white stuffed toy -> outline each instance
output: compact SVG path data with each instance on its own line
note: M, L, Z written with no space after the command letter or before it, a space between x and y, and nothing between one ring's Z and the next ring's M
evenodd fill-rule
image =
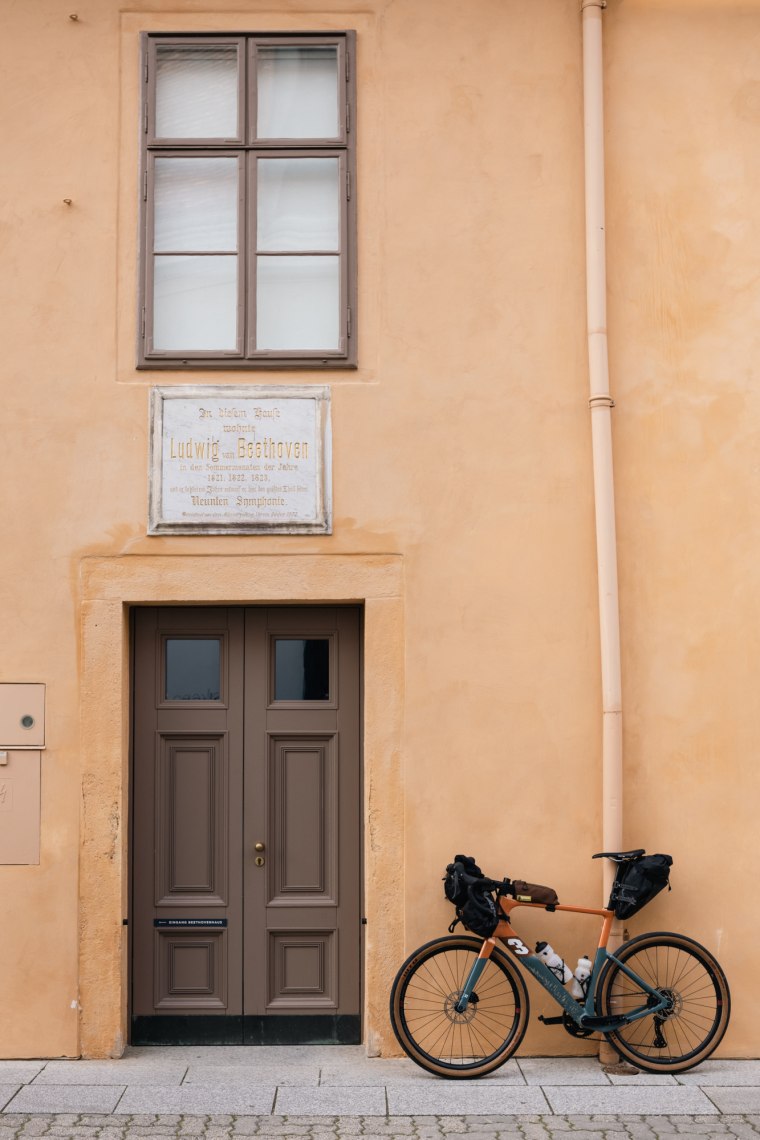
M570 991L573 997L580 1001L585 1000L587 993L589 981L592 970L592 964L589 958L584 956L579 959L578 963L573 975L573 983Z
M573 973L561 958L547 942L538 942L536 946L536 954L564 985L573 978Z

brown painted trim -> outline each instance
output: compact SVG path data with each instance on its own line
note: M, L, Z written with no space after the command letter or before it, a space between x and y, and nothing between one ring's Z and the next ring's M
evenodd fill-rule
M141 202L137 343L137 369L296 369L353 368L357 367L356 116L355 31L333 33L242 33L238 35L142 34L143 110L140 176ZM156 350L153 344L153 244L154 163L156 157L241 157L239 240L237 349L233 350ZM256 158L267 154L285 157L338 156L340 164L340 320L338 349L326 350L257 350L255 346L256 250L255 194L254 189ZM256 139L255 62L259 46L322 44L337 47L338 84L345 83L345 98L339 97L339 135L331 139ZM236 139L160 139L155 135L156 49L162 46L231 45L238 49L238 107L239 135Z

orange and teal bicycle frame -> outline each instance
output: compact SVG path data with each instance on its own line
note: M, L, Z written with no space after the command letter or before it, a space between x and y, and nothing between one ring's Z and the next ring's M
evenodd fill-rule
M541 903L524 902L510 897L499 896L498 901L503 915L492 935L484 940L480 953L470 972L455 1008L457 1013L464 1013L498 938L507 948L553 997L580 1028L603 1033L614 1031L624 1025L667 1009L672 1000L652 987L607 949L614 915L614 911L558 904L547 906ZM546 910L595 915L602 918L602 927L584 1002L574 998L548 966L519 938L510 921L512 911L521 906ZM606 1017L596 1014L596 989L603 970L609 962L613 963L641 989L646 998L644 1004L628 1012ZM552 1023L555 1019L546 1018L545 1023Z

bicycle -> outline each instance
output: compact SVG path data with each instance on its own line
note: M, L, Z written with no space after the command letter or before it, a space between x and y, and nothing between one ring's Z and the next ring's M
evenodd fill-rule
M614 917L629 917L652 898L634 898L625 885L635 864L640 864L646 853L642 849L626 852L604 852L592 857L612 859L617 868L607 909L560 905L551 888L533 888L549 895L521 895L509 878L500 882L484 877L471 859L478 876L460 875L471 895L475 885L486 910L492 906L495 925L487 936L451 935L429 941L411 954L398 971L391 991L390 1013L393 1030L404 1052L425 1070L449 1078L475 1078L494 1071L517 1051L526 1032L529 1016L529 995L518 963L530 972L563 1009L560 1017L538 1017L545 1024L561 1024L575 1037L605 1034L621 1057L647 1072L684 1072L711 1056L724 1036L730 1018L730 994L725 976L715 957L696 941L681 934L658 932L640 935L625 942L613 955L607 948ZM574 998L551 969L518 937L510 922L512 911L521 906L600 916L603 924L584 998ZM496 946L497 938L506 946L508 953Z

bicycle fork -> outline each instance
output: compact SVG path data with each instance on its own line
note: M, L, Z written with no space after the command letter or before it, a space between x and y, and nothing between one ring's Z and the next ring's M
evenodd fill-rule
M460 995L459 999L454 1006L454 1011L458 1014L463 1014L466 1010L478 981L484 970L495 944L494 939L487 939L483 944L478 957L472 967Z

